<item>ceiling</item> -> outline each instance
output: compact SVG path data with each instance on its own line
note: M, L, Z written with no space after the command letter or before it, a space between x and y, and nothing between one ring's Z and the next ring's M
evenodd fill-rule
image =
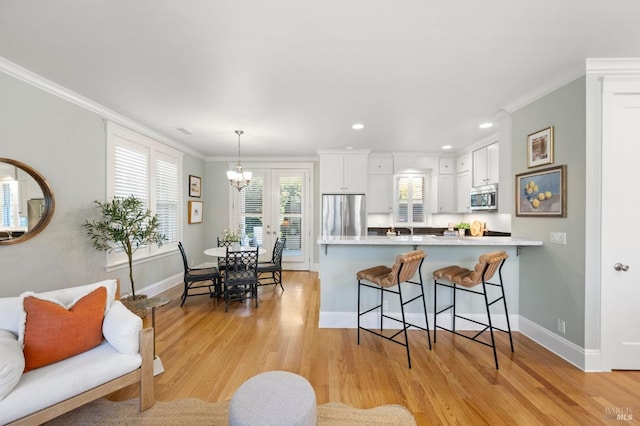
M584 74L586 58L640 57L640 2L636 0L470 0L448 1L424 0L326 0L320 1L262 0L0 0L0 56L125 116L208 157L235 156L237 148L236 128L246 131L242 139L242 157L315 156L316 150L350 147L381 151L438 151L447 143L457 150L492 134L496 129L481 130L478 125L519 107L523 102ZM359 121L365 128L356 132L350 127ZM188 128L193 135L185 136L176 129Z

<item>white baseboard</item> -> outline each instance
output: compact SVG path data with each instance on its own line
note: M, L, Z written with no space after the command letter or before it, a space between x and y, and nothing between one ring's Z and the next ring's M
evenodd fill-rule
M523 317L520 317L520 331L526 336L545 348L559 356L583 371L599 371L600 357L600 350L586 350L531 321Z
M147 286L137 291L141 294L145 294L150 297L155 296L175 286L179 285L183 283L183 275L184 274L180 273L153 284Z

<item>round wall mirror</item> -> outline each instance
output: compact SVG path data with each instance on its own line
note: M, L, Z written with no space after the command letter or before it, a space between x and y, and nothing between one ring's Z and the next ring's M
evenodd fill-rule
M51 220L53 216L55 205L53 193L47 181L36 170L25 164L15 160L0 157L0 245L12 244L25 241L35 236L43 230Z

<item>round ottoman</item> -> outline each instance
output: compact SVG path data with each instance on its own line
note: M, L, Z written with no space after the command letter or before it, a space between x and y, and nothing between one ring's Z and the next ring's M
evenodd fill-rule
M282 371L272 371L259 374L244 382L236 391L231 400L229 412L229 424L235 426L276 425L280 426L293 425L316 425L317 421L315 392L309 382L303 377L293 373Z

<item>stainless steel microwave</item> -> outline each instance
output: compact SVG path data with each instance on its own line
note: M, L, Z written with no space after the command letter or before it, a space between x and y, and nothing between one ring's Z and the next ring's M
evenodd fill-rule
M489 211L498 209L498 191L497 186L487 186L480 188L472 188L470 196L470 209L473 211Z

